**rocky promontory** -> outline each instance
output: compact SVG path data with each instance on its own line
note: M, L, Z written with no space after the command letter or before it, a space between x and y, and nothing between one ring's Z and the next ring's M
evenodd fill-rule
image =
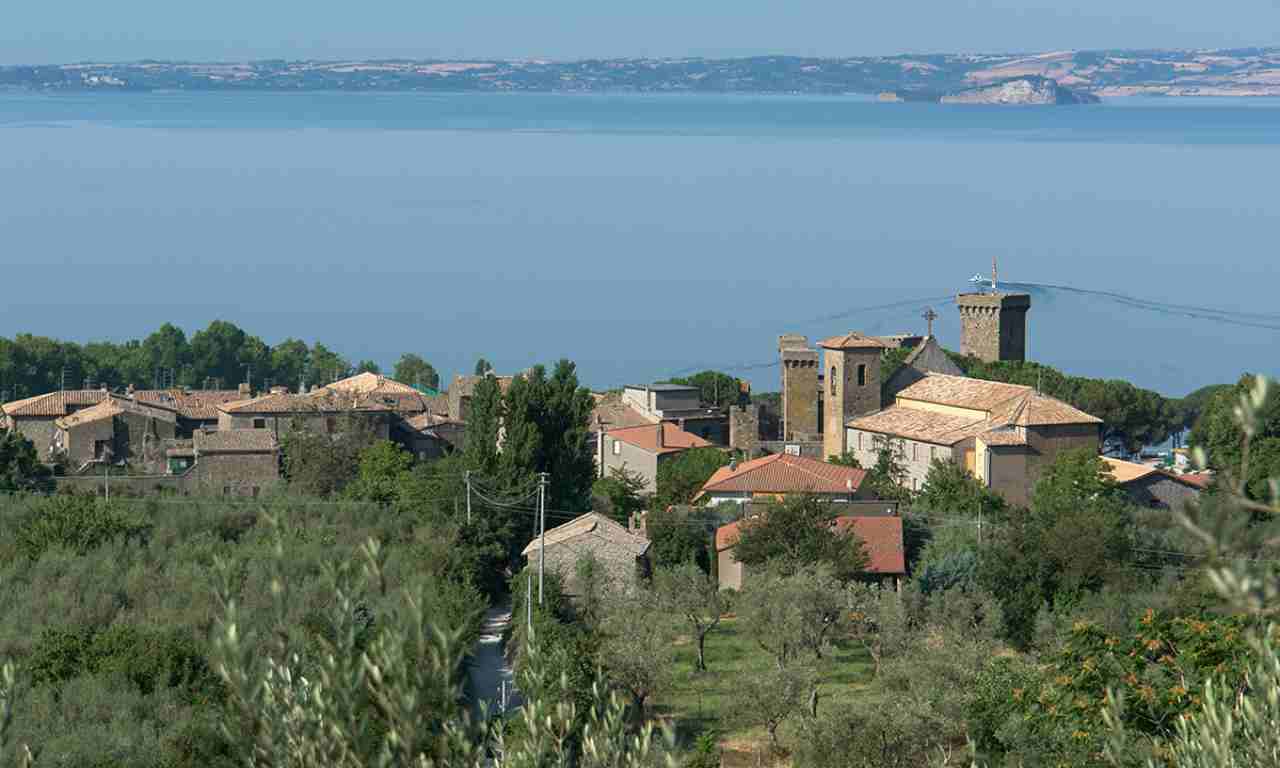
M943 103L1005 105L1052 105L1093 104L1101 102L1097 96L1083 91L1076 91L1060 85L1054 79L1038 76L1029 76L1008 80L944 95L939 99Z

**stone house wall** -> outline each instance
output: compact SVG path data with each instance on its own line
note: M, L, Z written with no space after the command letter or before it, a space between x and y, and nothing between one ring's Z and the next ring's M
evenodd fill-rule
M645 482L644 493L655 493L658 462L657 455L606 434L601 437L603 449L599 452L600 477L609 477L614 468L625 468L630 472L637 473Z
M196 494L253 497L279 482L280 478L278 453L201 453L195 464L184 477L184 490Z
M1137 505L1152 508L1174 510L1182 510L1187 503L1197 501L1200 495L1199 490L1162 473L1154 473L1121 486Z
M1030 297L1025 294L961 294L957 299L962 324L961 343L961 354L974 356L989 363L1002 360L1024 360L1026 343L1026 314L1030 307Z
M599 562L615 585L621 587L634 585L649 575L649 563L647 555L637 558L630 550L607 537L599 534L598 529L568 540L548 545L546 549L546 569L548 573L553 572L559 573L564 583L566 592L571 595L579 594L576 575L577 565L581 557L590 554ZM528 554L529 565L536 568L539 561L539 552L535 550Z
M31 442L41 462L47 462L51 460L53 441L57 428L52 417L11 417L14 429Z
M951 446L941 445L901 438L891 438L894 446L900 450L900 460L907 473L905 486L915 491L924 485L933 459L957 460L957 451ZM878 460L878 434L848 427L848 449L864 469L869 469L875 466Z
M826 376L823 392L825 417L824 442L825 458L841 455L846 448L846 423L853 418L878 411L880 407L881 393L880 380L881 348L873 347L864 349L825 350L824 361Z

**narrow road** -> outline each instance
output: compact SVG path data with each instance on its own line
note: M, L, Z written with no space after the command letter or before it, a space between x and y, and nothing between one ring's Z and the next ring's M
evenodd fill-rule
M499 713L502 707L504 686L506 693L506 705L508 710L519 706L519 698L514 689L513 673L503 655L502 636L511 623L512 606L509 596L500 604L486 611L480 636L473 654L469 670L469 687L473 706L477 715L482 701L486 704L491 715Z

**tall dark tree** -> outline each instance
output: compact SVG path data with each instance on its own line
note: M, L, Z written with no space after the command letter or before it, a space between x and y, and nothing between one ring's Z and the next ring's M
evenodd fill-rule
M299 389L303 383L304 376L308 369L310 358L310 351L305 342L297 339L289 338L272 348L271 355L271 370L270 377L275 385L288 387L295 390Z
M438 390L440 381L439 375L432 365L420 356L412 353L405 353L396 363L392 377L397 381L412 386L418 386Z
M746 404L748 398L742 381L723 372L709 370L685 377L669 378L666 383L697 387L699 389L701 401L706 404L718 407Z
M37 453L31 442L14 430L0 431L0 492L9 493L20 491L47 490L50 472L39 460Z
M212 322L207 328L194 334L191 341L191 347L195 380L198 385L209 379L219 381L223 387L232 387L246 381L250 374L259 385L270 370L270 350L260 339L249 335L233 323L218 320Z
M356 373L368 373L381 374L381 367L373 360L366 359L361 361L356 368Z
M464 447L464 457L467 468L483 475L492 476L497 472L499 456L497 445L503 417L503 397L497 381L492 377L484 377L474 388L468 411Z
M490 375L495 371L493 366L486 358L482 357L478 359L475 365L473 373L477 376L483 376Z
M1280 383L1271 381L1261 409L1259 429L1250 442L1247 468L1244 459L1244 434L1234 413L1242 397L1251 397L1255 386L1255 376L1247 373L1232 387L1218 391L1209 398L1189 438L1189 444L1204 450L1210 467L1229 476L1234 483L1244 483L1246 495L1260 501L1269 499L1270 479L1280 477Z
M197 382L191 380L192 372L191 368L192 360L191 348L184 331L170 323L164 323L159 329L148 336L142 343L142 349L150 369L152 380L159 378L161 384L166 383L162 380L171 372L173 384L192 386ZM156 370L164 370L164 375L157 377Z
M321 386L326 385L337 379L347 376L353 370L350 362L318 342L313 345L310 354L310 365L307 378L309 386Z
M707 481L718 469L729 464L732 457L725 451L716 447L702 447L684 451L677 456L659 464L657 472L657 493L655 497L655 507L662 509L675 505L690 504Z

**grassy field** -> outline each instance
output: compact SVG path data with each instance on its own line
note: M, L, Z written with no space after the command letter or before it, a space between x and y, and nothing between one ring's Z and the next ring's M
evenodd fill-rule
M707 673L695 672L696 648L687 637L678 642L676 671L672 689L656 701L653 713L674 723L680 742L687 745L705 728L711 727L719 731L725 750L748 753L767 740L763 727L754 727L728 721L725 714L736 691L736 681L757 671L768 669L773 661L732 618L725 618L706 640ZM836 707L868 692L872 679L872 663L864 649L856 644L837 640L832 654L823 662L823 683L820 689L820 707ZM788 727L784 725L780 733L784 742Z

